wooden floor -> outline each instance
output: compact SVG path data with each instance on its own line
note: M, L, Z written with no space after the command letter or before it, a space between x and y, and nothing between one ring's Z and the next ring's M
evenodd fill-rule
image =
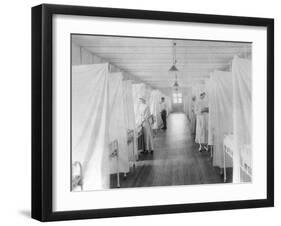
M165 131L159 131L154 139L155 149L153 154L141 154L138 162L137 160L135 169L132 168L126 177L120 176L121 187L144 187L159 186L182 185L200 184L223 183L223 177L220 173L218 168L213 168L209 152L198 152L198 146L195 144L190 132L189 121L184 113L171 113L167 120L168 129ZM111 186L112 188L116 187L116 175L111 175ZM232 180L231 176L232 172L228 172L228 183Z

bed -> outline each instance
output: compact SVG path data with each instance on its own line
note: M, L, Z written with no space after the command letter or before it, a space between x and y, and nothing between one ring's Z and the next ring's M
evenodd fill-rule
M246 174L249 178L252 178L252 165L251 146L249 145L245 145L244 144L243 149L240 153L241 153L240 160L240 170ZM233 161L234 141L233 134L229 134L224 136L223 146L224 154L224 177L224 181L225 183L227 178L226 171L226 156L229 156L232 160Z
M83 172L82 165L79 161L75 161L72 165L72 191L76 191L80 189L82 192L83 188Z

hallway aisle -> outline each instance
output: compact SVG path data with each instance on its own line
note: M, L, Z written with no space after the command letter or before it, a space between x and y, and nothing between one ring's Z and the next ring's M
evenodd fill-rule
M154 139L155 145L155 149L153 154L142 154L136 164L136 168L129 173L126 178L121 177L121 187L143 187L158 186L181 185L202 184L223 183L223 180L219 173L218 169L213 168L211 161L209 152L199 153L197 146L191 136L189 122L185 114L183 113L171 113L167 120L168 129L165 131L158 131ZM113 188L116 183L116 175L111 177L111 184Z

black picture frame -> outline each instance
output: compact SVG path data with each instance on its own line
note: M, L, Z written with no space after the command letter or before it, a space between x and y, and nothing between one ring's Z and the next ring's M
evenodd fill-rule
M73 6L43 4L32 8L32 218L42 221L48 221L82 219L114 217L159 214L202 211L221 210L266 207L270 207L274 206L274 20L266 18L240 17L234 16L211 15L169 12L136 10L126 9ZM56 14L90 16L116 18L138 19L187 22L236 25L242 25L263 27L267 27L267 198L254 200L185 204L177 204L154 206L85 210L78 210L59 212L53 212L52 207L52 126L53 121L52 114L53 107L52 80L52 17Z

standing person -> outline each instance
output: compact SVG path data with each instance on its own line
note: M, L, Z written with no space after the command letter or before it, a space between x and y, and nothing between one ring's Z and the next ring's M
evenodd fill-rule
M167 114L167 104L166 106L165 98L163 97L161 98L160 107L161 116L163 123L163 128L161 129L166 130L167 128L167 120L166 122Z
M154 146L152 128L151 123L149 120L150 115L151 115L149 107L146 103L146 101L144 98L140 98L140 105L139 109L141 114L141 119L143 128L144 142L144 152L147 153L148 151L152 154L153 154Z
M208 150L208 114L209 110L208 105L206 98L206 93L204 92L200 94L200 99L198 102L197 108L196 131L196 136L195 140L198 144L199 142L199 151L201 152L203 150L202 147L206 150Z

